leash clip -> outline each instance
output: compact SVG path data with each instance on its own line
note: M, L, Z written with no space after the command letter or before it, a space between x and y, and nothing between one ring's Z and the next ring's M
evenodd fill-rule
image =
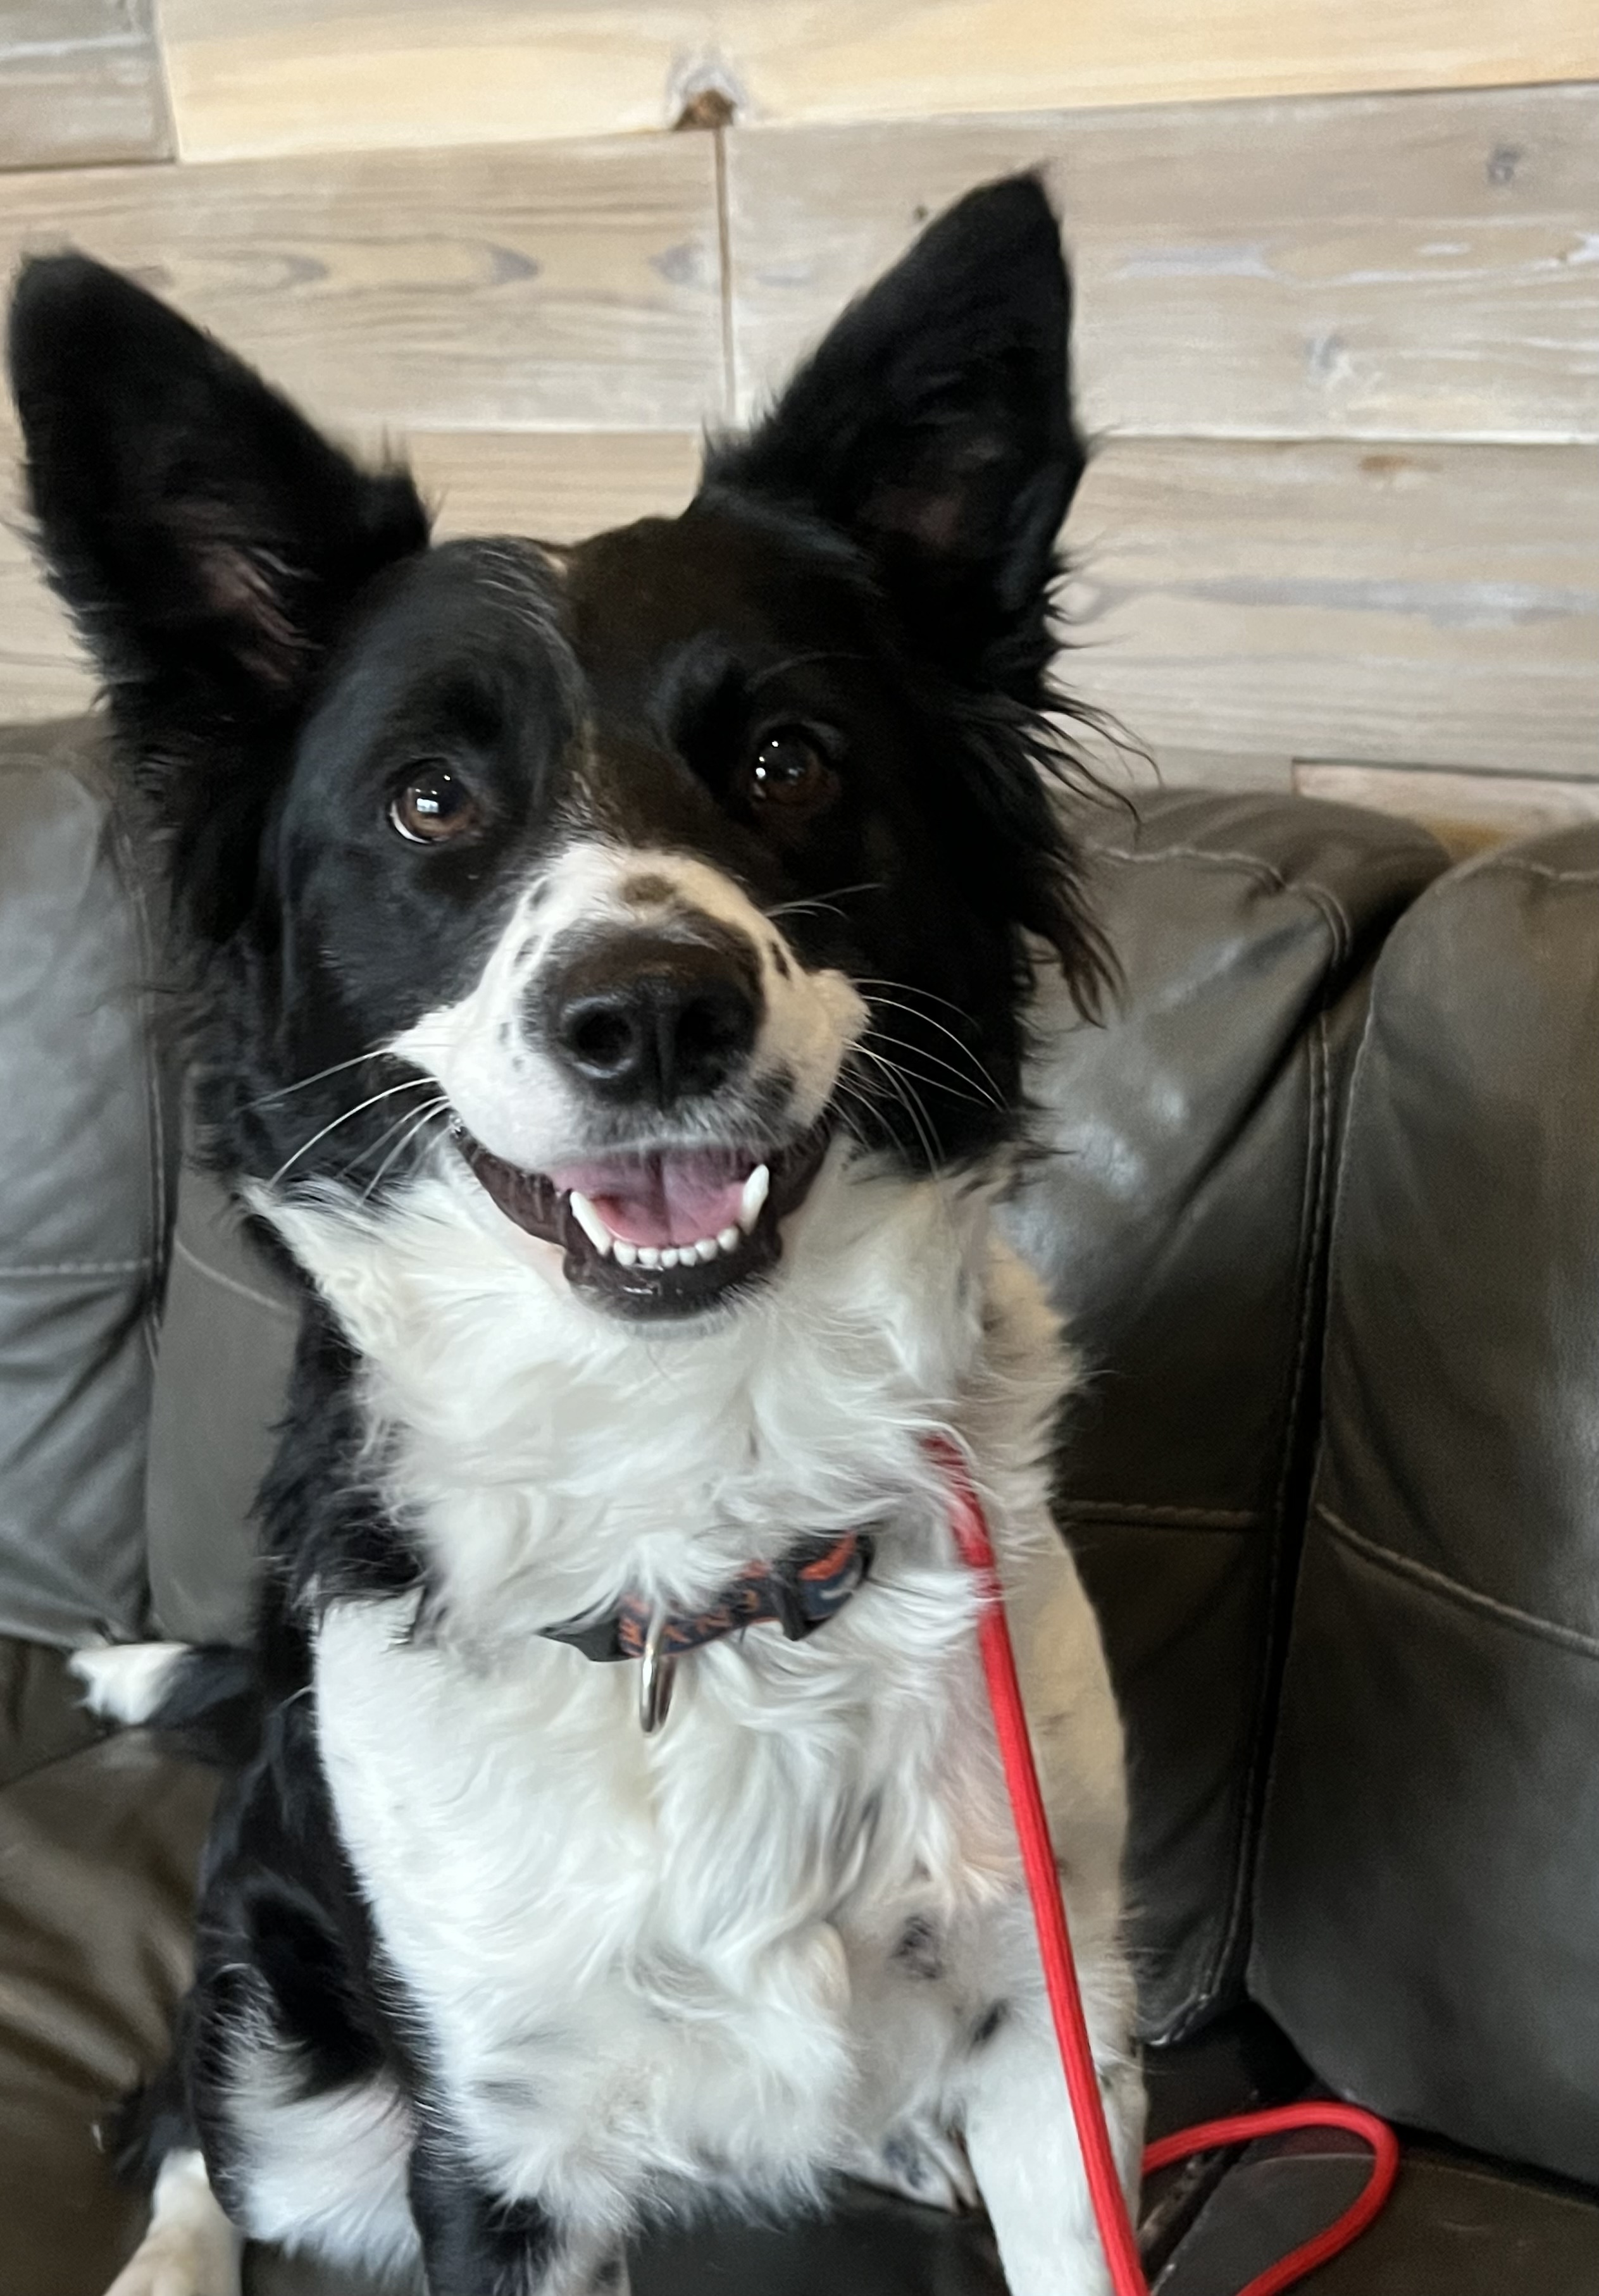
M674 1656L662 1651L660 1645L669 1614L665 1606L658 1602L652 1609L644 1636L640 1655L639 1717L642 1731L647 1735L654 1734L664 1725L670 1709L676 1661Z

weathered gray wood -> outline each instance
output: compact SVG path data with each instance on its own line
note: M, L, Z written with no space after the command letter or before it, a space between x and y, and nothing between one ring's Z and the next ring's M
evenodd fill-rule
M1089 472L1066 534L1077 572L1068 592L1074 644L1062 666L1067 683L1152 746L1578 775L1599 775L1599 450L1592 447L1398 447L1124 439L1110 443Z
M1456 859L1509 840L1599 818L1599 783L1506 775L1469 774L1326 764L1300 766L1294 769L1293 786L1302 793L1362 806L1417 820L1430 828Z
M362 427L688 429L722 408L724 368L715 152L711 136L685 135L589 143L315 158L184 168L0 176L0 271L8 274L21 251L73 242L136 274L241 349L329 420Z
M0 6L0 169L164 158L171 146L160 62L150 15L150 0L5 0Z
M900 251L923 219L971 184L1019 166L1046 163L1062 202L1078 276L1078 343L1086 417L1094 429L1177 435L1420 437L1511 440L1599 439L1599 86L1072 112L862 127L733 132L726 139L737 393L746 407L767 392L840 306Z

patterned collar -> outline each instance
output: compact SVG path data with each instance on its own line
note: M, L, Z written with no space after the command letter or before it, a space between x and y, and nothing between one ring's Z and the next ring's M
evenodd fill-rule
M542 1628L545 1636L570 1644L595 1661L643 1660L640 1718L647 1733L660 1726L669 1703L672 1665L680 1656L762 1621L776 1622L790 1640L803 1639L839 1611L863 1581L870 1568L873 1542L865 1531L800 1539L775 1562L752 1564L723 1588L702 1612L677 1612L653 1606L645 1597L628 1595L614 1611L601 1619Z

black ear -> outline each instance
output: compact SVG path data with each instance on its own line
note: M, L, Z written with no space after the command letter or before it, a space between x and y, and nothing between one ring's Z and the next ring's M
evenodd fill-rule
M1071 410L1068 359L1071 292L1055 215L1037 176L1006 177L972 193L935 221L898 264L845 312L753 435L718 449L708 463L708 484L750 491L816 516L860 543L913 616L913 632L954 667L963 663L1006 685L1029 685L1048 658L1047 598L1055 540L1086 460Z
M427 514L407 474L364 472L238 359L130 280L81 256L67 255L29 262L17 284L10 325L11 373L26 443L29 498L50 570L127 718L147 727L151 710L228 717L290 709L356 593L382 565L426 545Z

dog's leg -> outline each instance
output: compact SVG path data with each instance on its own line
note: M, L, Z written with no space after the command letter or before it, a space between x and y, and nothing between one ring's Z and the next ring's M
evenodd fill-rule
M184 2150L169 2152L156 2176L150 2227L135 2253L107 2292L107 2296L239 2296L242 2241L213 2195L200 2151Z
M1025 2014L1010 2009L976 2046L967 2087L966 2142L977 2181L993 2226L1011 2296L1108 2296L1110 2282L1098 2237L1055 2041L1043 2003L1037 2002ZM1125 2189L1136 2195L1144 2116L1144 2087L1136 2062L1108 2054L1101 2059L1100 2084Z
M619 2240L612 2234L583 2234L559 2224L537 2200L507 2200L487 2190L439 2130L424 2123L412 2153L409 2198L421 2241L428 2296L627 2296L629 2278Z
M956 2215L975 2210L980 2205L979 2189L959 2135L944 2128L931 2114L914 2116L896 2123L877 2147L863 2144L848 2164L848 2173L862 2183Z

